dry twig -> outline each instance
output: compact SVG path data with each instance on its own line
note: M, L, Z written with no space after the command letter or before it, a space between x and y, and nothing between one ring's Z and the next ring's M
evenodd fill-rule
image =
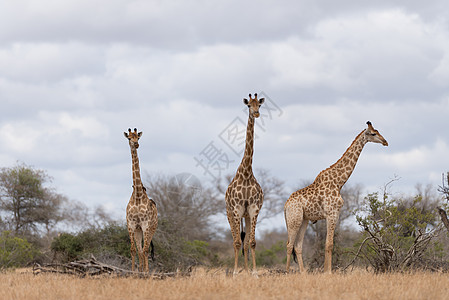
M54 263L42 265L35 263L33 267L33 273L36 275L42 273L54 273L80 276L82 277L104 275L120 277L133 277L159 279L164 279L170 277L189 276L193 268L189 268L186 272L155 273L146 273L131 271L102 263L96 260L94 256L90 256L92 258L63 264Z

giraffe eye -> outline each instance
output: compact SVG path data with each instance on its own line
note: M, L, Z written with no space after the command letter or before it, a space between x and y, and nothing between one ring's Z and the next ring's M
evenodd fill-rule
M376 133L372 133L371 136L376 136Z

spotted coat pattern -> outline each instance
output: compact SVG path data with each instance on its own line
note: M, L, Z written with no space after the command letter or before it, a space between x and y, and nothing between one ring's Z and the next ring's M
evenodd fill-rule
M126 209L126 220L131 243L132 269L134 272L135 268L135 258L137 252L139 259L139 266L138 270L141 272L149 272L148 257L151 240L156 230L158 223L156 203L151 199L148 196L141 180L139 161L137 153L137 149L139 146L138 141L143 133L141 132L137 133L137 128L132 133L130 128L127 133L123 133L129 141L132 159L133 187L133 191Z
M253 99L249 94L250 100L244 99L244 103L249 107L249 115L247 127L245 151L242 161L238 168L235 176L229 185L225 195L226 208L228 221L230 225L233 238L233 243L235 256L234 275L238 273L238 253L242 243L240 233L241 225L243 225L242 217L245 219L245 228L246 236L243 242L245 270L248 270L248 249L251 248L253 270L253 274L257 275L256 269L255 252L256 243L255 236L255 230L258 216L263 203L263 192L252 171L252 164L254 137L254 130L255 118L259 117L259 109L265 98L257 99L257 93Z
M284 214L288 233L287 248L287 263L286 268L289 272L290 258L294 248L298 261L300 272L305 272L302 257L302 245L304 237L309 221L315 221L326 218L327 228L324 269L325 272L331 272L331 257L332 253L334 232L338 221L340 210L344 203L340 193L341 188L346 182L352 173L355 167L360 154L367 142L381 143L385 146L389 146L387 142L377 130L373 128L370 122L367 122L368 128L362 131L355 139L340 159L334 164L328 168L320 172L312 184L291 194L284 207Z

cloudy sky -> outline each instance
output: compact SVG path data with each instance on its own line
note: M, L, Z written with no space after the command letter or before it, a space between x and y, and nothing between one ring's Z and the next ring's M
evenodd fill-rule
M442 172L449 171L449 6L446 1L315 1L156 1L104 0L30 1L0 1L0 167L11 167L18 161L46 171L54 178L52 185L62 194L91 206L102 205L118 218L123 218L132 185L130 150L123 133L129 127L143 131L139 151L143 177L155 174L174 176L181 173L191 173L205 183L215 176L234 173L241 159L241 133L247 123L247 112L241 100L250 93L263 93L267 99L261 118L256 121L256 138L253 167L269 169L271 174L285 181L290 193L303 180L313 180L318 173L338 160L369 119L389 142L389 147L367 144L348 184L362 184L368 192L378 190L395 175L401 178L394 186L396 192L412 192L416 183L440 185Z

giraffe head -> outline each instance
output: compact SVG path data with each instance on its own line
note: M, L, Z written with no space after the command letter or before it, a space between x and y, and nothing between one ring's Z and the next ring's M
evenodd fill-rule
M243 99L243 103L249 107L249 113L252 118L257 118L260 116L259 109L262 104L263 104L265 99L264 98L258 99L257 98L257 93L255 93L254 96L254 98L251 97L251 94L249 94L249 100L245 98Z
M133 133L129 127L128 132L124 132L124 136L129 140L129 144L131 148L133 148L137 149L139 146L138 140L139 140L142 135L142 132L137 132L137 130L135 127Z
M367 122L368 127L365 131L365 136L367 141L369 142L380 143L384 146L388 146L388 142L385 139L372 125L370 121Z

